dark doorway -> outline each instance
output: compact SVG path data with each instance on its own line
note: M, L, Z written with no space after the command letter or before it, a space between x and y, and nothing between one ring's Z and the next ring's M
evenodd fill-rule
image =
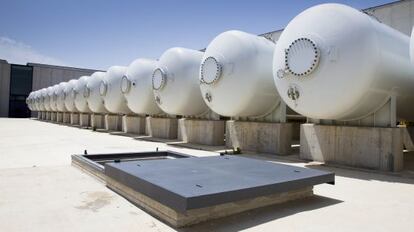
M25 101L29 94L32 90L32 82L33 68L29 66L17 65L11 65L10 85L9 108L9 117L16 118L23 118L30 117L31 113L27 106Z

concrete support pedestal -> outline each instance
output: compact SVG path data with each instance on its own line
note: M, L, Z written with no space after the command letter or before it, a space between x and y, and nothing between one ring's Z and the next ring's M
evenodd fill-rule
M91 116L90 118L90 114L86 113L80 113L79 125L82 127L89 127L91 125L90 120Z
M219 120L207 120L189 119L183 118L178 120L178 139L184 142L190 143L207 145L218 146L224 145L225 121Z
M122 117L122 120L123 132L132 134L136 134L140 135L141 134L145 134L145 117L135 115L133 116L130 115L126 115Z
M42 112L39 112L38 110L37 115L37 119L40 120L42 119Z
M71 113L70 116L70 124L73 125L79 125L79 113Z
M108 131L122 131L122 117L121 115L107 114L105 116L105 129Z
M146 117L145 131L146 135L157 138L170 139L177 139L178 119L174 118L162 118L150 117Z
M92 129L105 129L105 122L104 115L98 114L92 114L91 117L91 125Z
M320 125L312 124L301 124L300 158L311 160L350 166L380 170L385 171L401 171L403 168L403 148L404 132L405 128L360 127L350 126Z
M51 112L45 112L46 116L45 120L50 121L51 119Z
M42 111L44 112L41 112L41 119L45 121L46 119L46 112Z
M51 112L51 121L56 122L57 120L57 112Z
M63 114L63 119L62 119L64 124L70 124L70 117L71 119L70 114L71 113L65 112Z
M243 151L244 150L256 152L272 153L280 155L287 155L291 154L292 135L293 127L291 123L276 123L256 122L242 121L230 120L226 122L226 146L234 148L239 148Z
M63 123L63 114L65 114L61 112L57 112L56 115L56 122L61 123Z

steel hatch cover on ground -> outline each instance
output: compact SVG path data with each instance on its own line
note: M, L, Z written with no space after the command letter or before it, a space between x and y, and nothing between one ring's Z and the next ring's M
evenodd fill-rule
M334 183L334 173L312 169L268 162L249 158L234 156L216 156L212 157L198 157L183 159L155 160L109 163L105 165L105 175L160 203L180 212L184 212L188 210L207 207L215 205L279 193L286 192L325 183Z

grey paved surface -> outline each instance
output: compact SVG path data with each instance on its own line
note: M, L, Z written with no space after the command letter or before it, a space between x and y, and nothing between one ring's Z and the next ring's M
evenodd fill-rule
M156 231L176 231L132 204L107 188L101 183L70 165L70 155L88 149L89 153L109 152L146 151L166 148L164 144L138 141L128 137L118 136L26 119L9 119L1 118L0 126L0 231ZM314 166L318 169L336 171L336 185L320 185L315 188L315 197L257 210L179 230L184 231L333 231L414 231L414 180L400 177L343 169ZM210 152L172 147L167 149L204 156L214 155ZM308 164L300 162L292 162L273 156L260 156L260 158L301 166Z

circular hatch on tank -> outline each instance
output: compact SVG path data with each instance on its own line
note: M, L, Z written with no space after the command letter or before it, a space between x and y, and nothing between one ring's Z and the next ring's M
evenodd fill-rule
M296 76L304 76L310 74L317 66L319 62L320 57L320 53L315 43L311 40L307 38L299 38L292 42L286 50L285 53L285 64L287 71Z
M209 56L211 57L208 57L203 61L201 65L201 69L200 73L202 82L208 84L212 84L218 80L221 76L222 71L222 67L219 63L216 58Z

